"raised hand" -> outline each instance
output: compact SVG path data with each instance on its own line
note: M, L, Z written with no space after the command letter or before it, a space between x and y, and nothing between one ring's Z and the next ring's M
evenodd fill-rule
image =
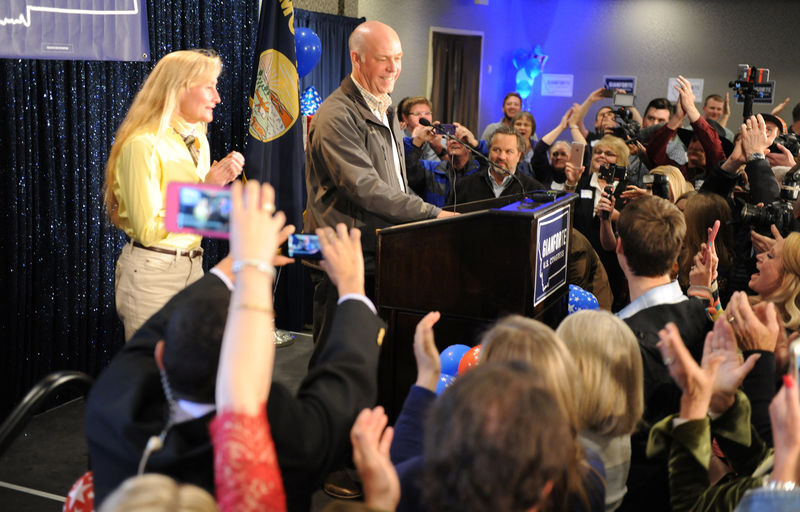
M353 460L363 485L364 502L370 509L391 511L395 510L400 498L400 483L398 475L390 459L390 448L393 437L393 427L387 427L388 419L382 406L371 409L363 409L356 419L350 433L351 442L353 447Z
M741 134L742 148L746 157L752 154L757 153L764 154L769 146L769 138L767 134L765 121L760 113L756 116L752 116L746 120L741 129Z
M775 461L771 479L780 482L793 482L797 481L798 461L800 454L800 400L797 383L792 376L784 375L784 385L774 398L769 408L775 451Z
M753 354L744 362L738 348L736 338L728 320L723 313L715 323L713 331L707 334L704 347L702 361L704 366L708 365L712 356L721 356L722 360L714 382L713 393L710 405L711 413L722 414L734 403L735 394L746 376L752 369L759 358L761 354Z
M417 385L435 392L440 377L441 369L441 363L439 353L436 347L433 330L433 325L439 320L441 316L439 312L429 312L426 316L421 319L416 328L414 338L413 348L416 361L418 374L416 384Z
M321 265L337 288L340 297L350 293L365 295L364 280L364 263L360 240L361 232L356 228L351 229L349 235L345 224L341 223L336 226L336 231L328 227L316 229L324 259L323 258Z
M585 169L585 166L577 167L568 161L565 168L566 180L566 184L572 186L577 186L578 183Z

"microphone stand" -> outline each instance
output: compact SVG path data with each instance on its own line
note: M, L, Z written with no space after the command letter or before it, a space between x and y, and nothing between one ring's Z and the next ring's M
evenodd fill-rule
M444 136L446 139L454 141L461 145L474 155L481 161L485 163L490 167L505 175L512 177L520 186L524 198L525 194L527 193L523 184L515 174L493 162L483 154L475 148L461 140L445 132L439 133ZM431 122L424 118L420 118L419 122L422 126L431 127L436 131L435 127Z

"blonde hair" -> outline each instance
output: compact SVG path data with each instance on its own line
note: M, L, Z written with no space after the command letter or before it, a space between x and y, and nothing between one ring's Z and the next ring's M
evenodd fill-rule
M127 114L117 131L106 166L104 192L106 208L112 222L119 228L118 209L118 199L114 193L114 185L117 161L122 147L133 136L143 131L154 131L159 138L169 129L171 121L182 96L188 89L206 79L218 77L222 69L221 58L212 50L184 50L170 53L161 58L147 78L135 97ZM205 134L205 124L201 124L201 132Z
M669 180L668 185L671 195L670 202L677 203L678 199L688 192L690 191L694 191L694 187L690 183L686 181L680 170L676 166L662 165L650 170L650 175L655 174L667 176Z
M208 492L201 488L190 484L179 484L170 477L159 474L145 474L127 479L111 494L105 500L98 512L126 512L130 511L145 512L217 512L218 508L214 499Z
M786 328L793 331L800 330L800 233L792 232L786 237L782 254L783 275L780 286L767 297L761 297L761 299L774 303L781 314Z
M571 352L577 364L582 389L578 406L578 414L586 429L600 435L613 437L633 433L644 409L643 370L640 350L635 335L624 322L609 312L584 310L567 316L555 331Z
M582 427L577 411L580 389L576 384L577 376L577 367L573 358L564 344L550 327L541 322L518 315L512 315L502 319L483 335L481 342L482 346L479 362L489 362L522 361L528 363L535 373L539 374L557 400L565 415L578 430Z
M609 146L617 156L616 166L627 167L629 162L630 151L624 140L618 137L611 135L605 135L595 144L592 153L600 146ZM598 169L592 169L592 172L596 172Z

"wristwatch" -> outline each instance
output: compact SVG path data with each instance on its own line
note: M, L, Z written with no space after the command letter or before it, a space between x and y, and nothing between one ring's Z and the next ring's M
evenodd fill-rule
M752 153L747 157L747 161L750 162L756 160L760 160L765 158L765 155L762 153L754 152L756 153Z

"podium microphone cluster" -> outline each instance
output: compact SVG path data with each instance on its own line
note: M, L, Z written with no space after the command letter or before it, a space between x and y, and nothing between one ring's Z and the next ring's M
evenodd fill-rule
M453 140L471 152L475 157L500 173L513 178L520 186L524 198L527 193L523 184L516 174L493 162L478 150L456 137L444 132L436 132L439 133L449 140ZM427 118L420 118L419 122L422 126L431 127L436 131L435 125L433 125ZM453 186L455 189L455 182Z

